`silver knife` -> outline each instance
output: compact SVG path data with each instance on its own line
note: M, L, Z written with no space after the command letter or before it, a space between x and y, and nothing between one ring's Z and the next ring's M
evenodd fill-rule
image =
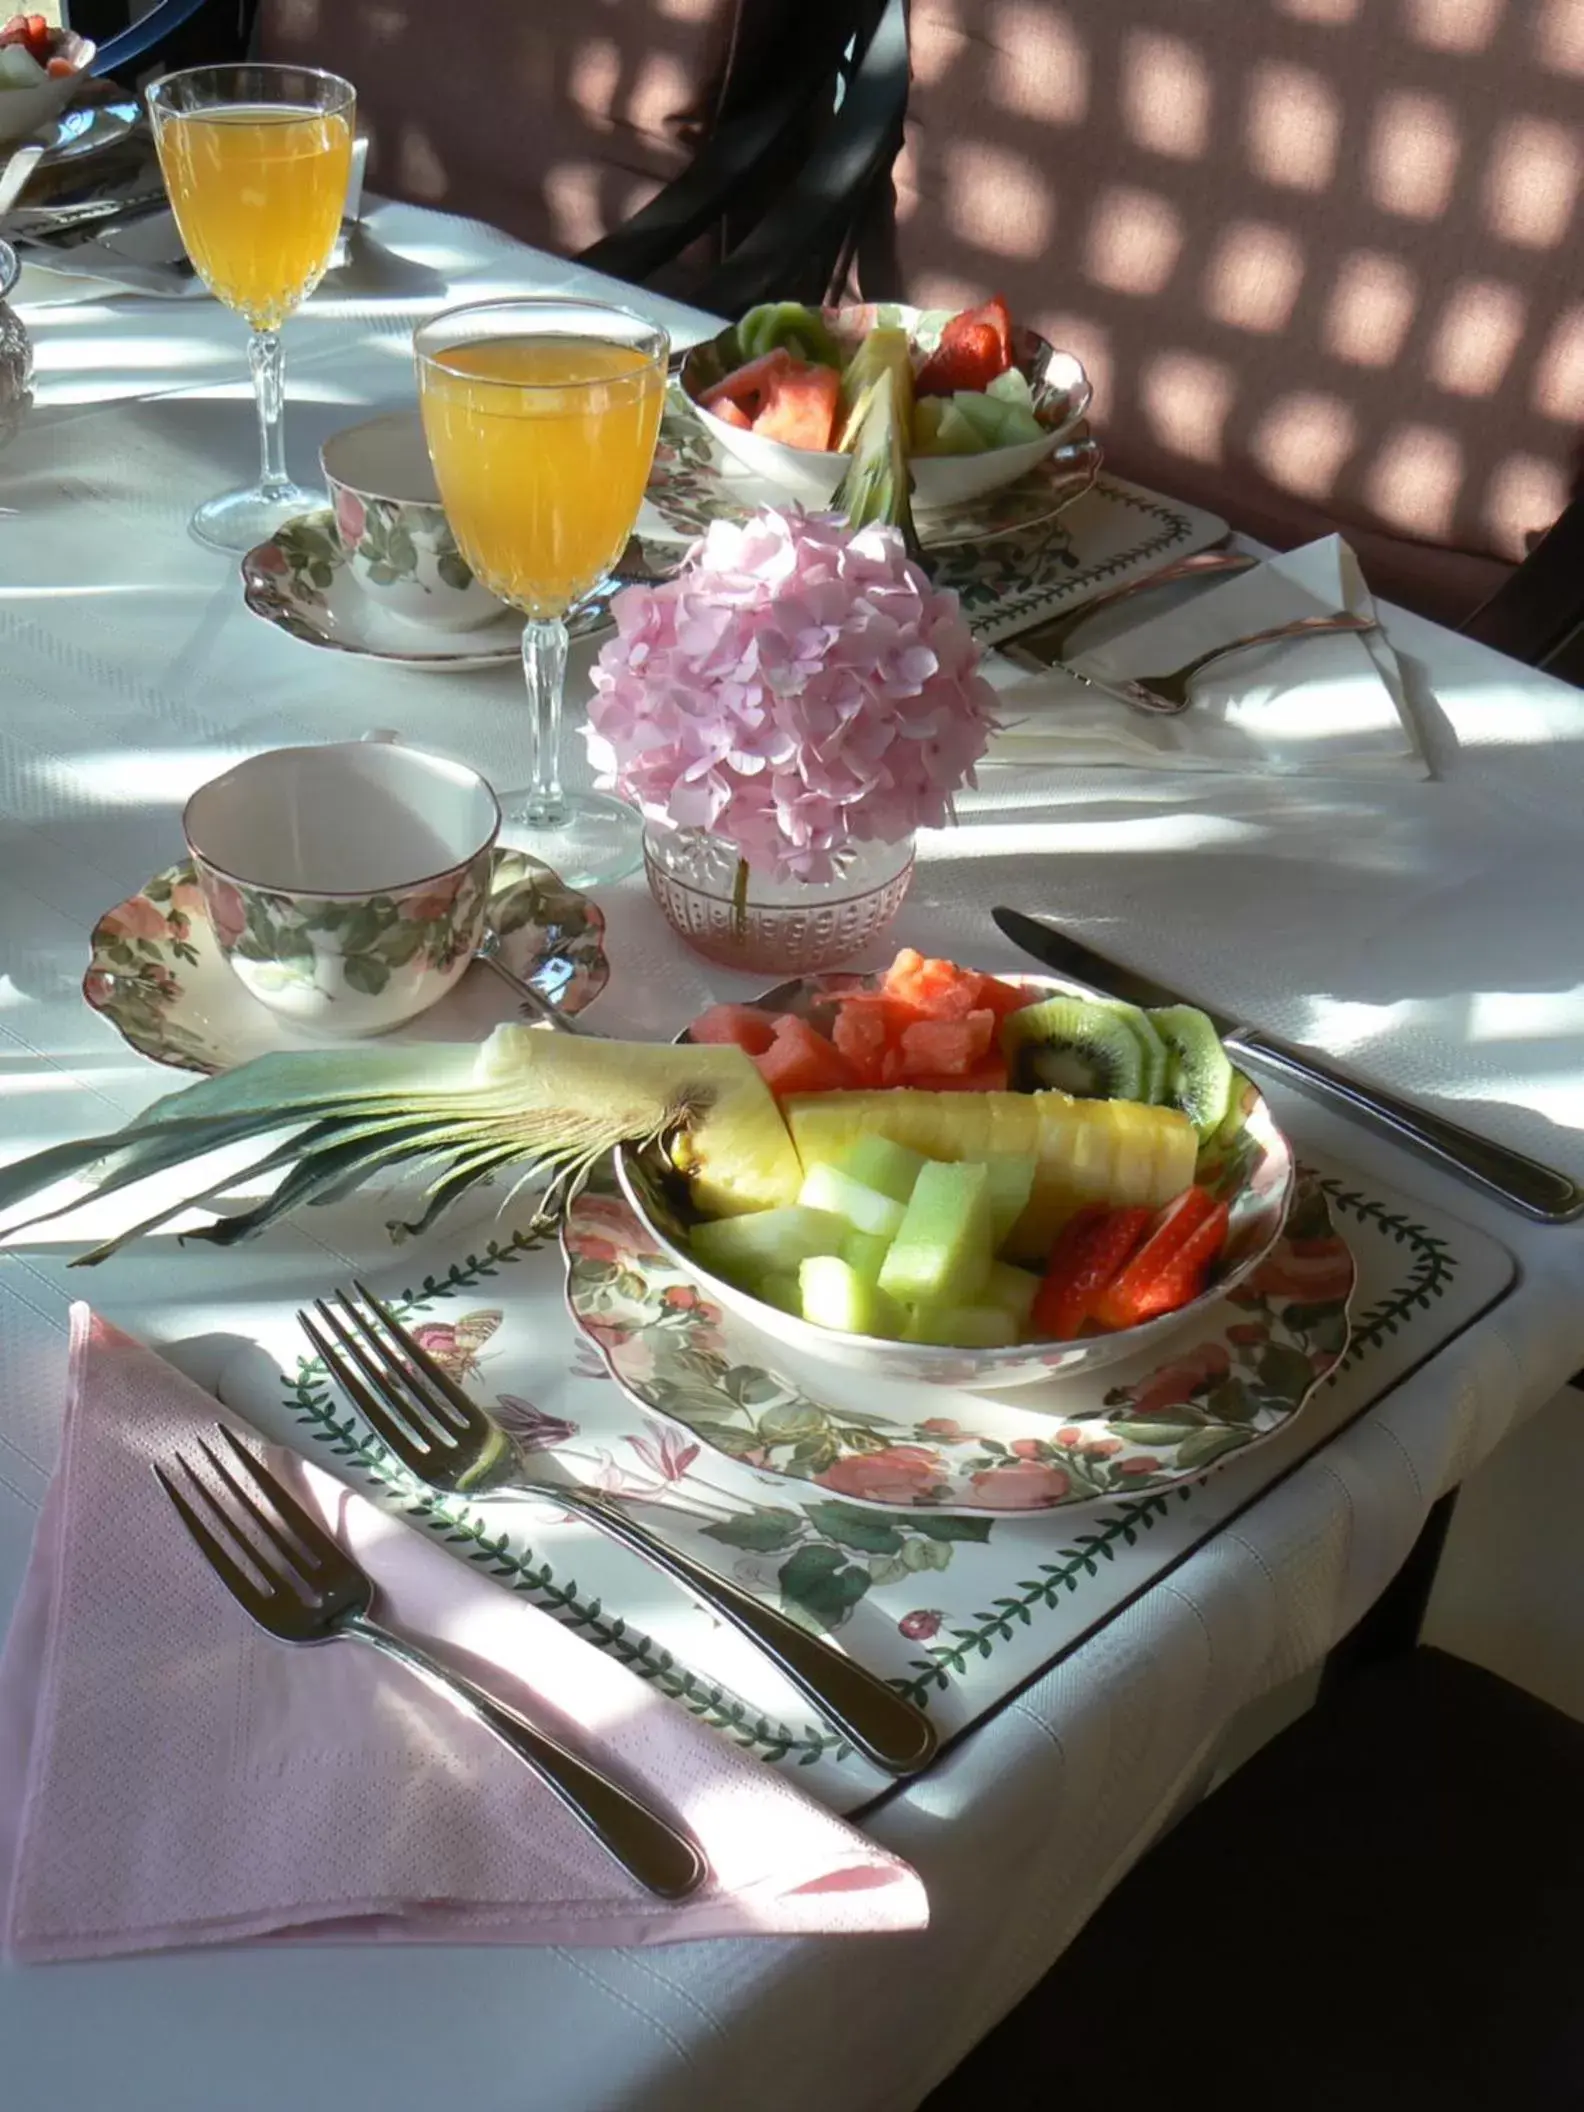
M1015 639L1002 642L994 650L1025 672L1041 675L1055 674L1152 716L1161 713L1161 700L1141 685L1127 678L1101 678L1059 659L1044 658Z
M1403 1101L1380 1087L1369 1087L1331 1068L1316 1054L1289 1045L1201 1006L1231 1055L1275 1071L1295 1085L1377 1127L1397 1141L1533 1218L1550 1223L1568 1222L1584 1214L1584 1189L1560 1172ZM993 908L994 923L1013 944L1052 971L1101 994L1147 1008L1192 1001L1105 957L1081 942L1012 908Z

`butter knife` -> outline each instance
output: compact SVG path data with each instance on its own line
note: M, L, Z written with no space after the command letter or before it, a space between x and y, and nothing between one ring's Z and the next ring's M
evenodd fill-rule
M1201 1006L1231 1055L1274 1071L1316 1098L1361 1119L1398 1142L1532 1218L1549 1223L1569 1222L1584 1214L1584 1188L1560 1172L1402 1100L1383 1088L1367 1086L1330 1067L1322 1058ZM1051 971L1106 996L1147 1008L1195 1002L1097 953L1082 942L1016 910L998 906L991 911L994 922L1011 942Z

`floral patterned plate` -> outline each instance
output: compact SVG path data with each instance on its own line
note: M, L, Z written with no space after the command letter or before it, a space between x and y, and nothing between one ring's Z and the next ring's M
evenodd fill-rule
M154 876L133 896L105 913L92 931L92 959L83 983L84 997L137 1051L164 1065L204 1072L221 1071L268 1051L324 1045L251 997L226 963L214 938L191 863L185 861ZM496 850L491 886L491 925L500 937L502 963L567 1012L579 1012L603 990L610 971L603 947L604 917L591 900L567 887L548 866L516 850ZM436 1006L392 1035L391 1040L477 1041L504 1016L512 1001L506 986L486 968L476 967Z
M510 609L474 630L430 631L392 615L354 580L337 536L329 507L295 518L241 559L244 599L249 610L298 640L317 647L404 665L419 671L460 672L518 663L521 649L522 617ZM607 626L609 594L602 590L572 615L567 628L574 639L596 633Z
M654 1244L624 1201L588 1193L576 1204L563 1235L571 1313L632 1399L687 1429L701 1443L767 1475L816 1486L844 1500L885 1507L990 1514L1057 1509L1190 1481L1285 1427L1346 1355L1356 1269L1351 1249L1335 1230L1319 1182L1304 1175L1281 1238L1255 1273L1171 1340L1090 1375L1021 1389L1007 1399L858 1376L800 1360L741 1319L714 1307Z
M714 519L741 519L760 506L787 507L787 491L746 469L722 451L677 388L667 399L640 526L645 537L701 535ZM919 514L916 523L922 543L933 548L981 541L1024 533L1049 523L1093 486L1100 468L1100 449L1080 426L1067 443L1029 475L964 504Z

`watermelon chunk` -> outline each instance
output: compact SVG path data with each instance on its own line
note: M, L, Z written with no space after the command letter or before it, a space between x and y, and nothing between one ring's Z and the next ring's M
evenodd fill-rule
M980 989L985 978L975 971L962 969L949 961L925 958L912 949L902 949L886 973L882 987L888 996L910 1005L923 1017L934 1020L961 1019L978 1006Z
M912 1092L1006 1092L1010 1073L1004 1059L991 1054L966 1072L910 1075L903 1076L899 1068L893 1076L883 1079L882 1084L904 1086Z
M841 389L841 375L826 365L800 365L794 362L771 377L752 425L755 434L801 450L819 453L829 451Z
M739 1046L753 1057L769 1049L775 1038L775 1018L763 1011L746 1005L723 1003L708 1007L687 1029L689 1038L695 1044Z
M752 419L762 407L774 378L797 364L785 347L778 347L764 355L737 368L702 393L698 400L701 408L714 412L722 401L733 402Z
M795 1094L837 1091L854 1088L858 1082L851 1066L839 1050L796 1015L784 1014L775 1020L775 1038L770 1048L752 1058L777 1099Z
M1014 1012L1024 1009L1037 1000L1026 991L986 974L982 979L977 1002L995 1012L998 1023Z
M729 398L723 398L712 406L712 414L721 422L739 430L751 430L754 421L738 404Z
M871 1086L881 1083L881 1064L890 1042L887 1020L878 1006L844 1003L838 1008L833 1021L831 1042L850 1064L855 1074L863 1084Z
M899 1044L904 1077L935 1073L966 1074L991 1050L995 1029L995 1014L986 1008L971 1011L962 1020L940 1019L922 1021L904 1029Z

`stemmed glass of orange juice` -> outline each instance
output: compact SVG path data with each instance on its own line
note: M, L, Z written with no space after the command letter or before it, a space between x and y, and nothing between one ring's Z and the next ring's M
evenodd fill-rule
M492 592L524 613L523 656L530 702L530 771L527 792L503 795L502 806L515 833L571 885L591 885L636 869L641 860L641 818L624 803L598 794L566 790L560 779L561 716L568 641L566 618L609 574L633 529L651 466L666 385L669 343L664 331L625 309L565 297L486 301L442 313L417 330L415 344L424 429L448 523L472 571Z
M246 552L294 515L323 504L323 494L295 485L286 473L283 438L284 369L279 327L316 285L330 262L343 215L351 167L355 92L345 80L311 68L247 64L196 68L165 76L147 92L160 166L182 241L201 280L221 302L240 313L251 327L250 357L260 428L261 467L258 484L208 500L191 518L193 534L216 548Z

